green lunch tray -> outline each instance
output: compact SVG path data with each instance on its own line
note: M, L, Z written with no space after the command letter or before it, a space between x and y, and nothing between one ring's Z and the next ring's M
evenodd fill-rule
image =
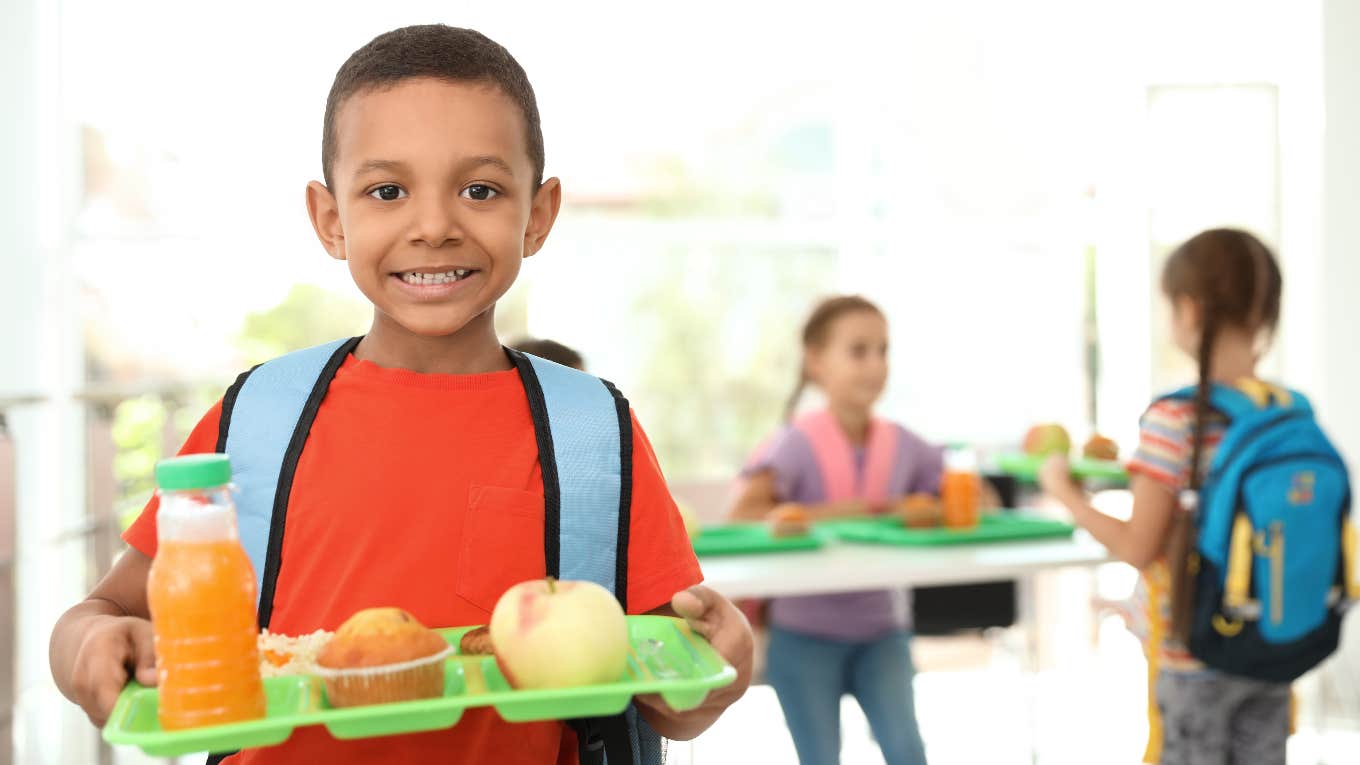
M829 541L830 535L817 526L813 526L807 535L776 537L771 534L767 524L757 523L742 523L705 527L693 542L693 547L697 555L706 557L724 555L818 550Z
M505 721L516 722L607 716L622 713L635 695L658 693L669 706L681 712L699 706L711 690L733 683L737 672L681 620L662 616L628 616L631 647L626 673L616 683L554 690L512 690L493 657L451 655L447 661L444 695L439 698L336 709L328 705L322 680L308 675L264 679L267 702L266 716L256 720L168 732L159 728L157 691L132 682L121 692L102 734L110 744L137 746L151 756L169 757L198 752L223 752L274 745L285 741L296 727L321 724L338 739L352 739L442 729L455 725L467 708L494 707ZM474 627L438 630L455 649L464 634Z
M1127 481L1128 475L1124 465L1118 461L1078 458L1069 462L1072 475L1078 479L1117 482ZM1004 453L996 456L996 466L1001 472L1023 481L1032 482L1037 481L1039 471L1047 457L1018 453Z
M828 524L835 535L845 542L851 542L908 546L937 546L1070 537L1075 529L1072 525L1064 522L1033 517L1011 511L999 513L984 513L976 527L970 529L932 528L908 528L896 517L869 518L835 521Z

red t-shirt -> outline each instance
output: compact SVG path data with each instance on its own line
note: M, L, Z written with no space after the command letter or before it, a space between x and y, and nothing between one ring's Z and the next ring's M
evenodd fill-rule
M293 635L334 629L363 607L400 606L431 627L485 624L500 594L519 581L545 576L543 488L535 436L526 395L516 370L472 375L435 375L385 368L350 357L342 364L320 408L298 465L289 505L270 631ZM321 725L297 729L286 743L232 757L231 763L301 763L440 762L555 763L576 761L574 738L560 722L509 724L490 709L468 711L452 729L396 737L337 741ZM641 614L667 604L675 593L701 581L701 572L648 440L634 418L633 479L627 575L629 612ZM154 498L123 538L148 557L156 554L156 502ZM180 453L212 452L215 448L221 411L219 401L196 426Z

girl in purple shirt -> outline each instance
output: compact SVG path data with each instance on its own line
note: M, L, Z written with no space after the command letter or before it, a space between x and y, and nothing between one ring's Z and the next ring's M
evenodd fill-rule
M742 472L746 482L732 514L747 520L762 519L780 504L793 503L806 507L813 519L865 515L885 510L889 502L914 492L937 493L943 468L943 452L899 425L873 417L873 406L883 392L887 376L887 321L875 304L855 295L827 299L814 310L803 329L803 364L799 382L788 407L791 415L807 383L815 384L825 396L827 408L796 419L773 436ZM916 722L912 689L914 670L910 654L908 592L897 590L780 598L771 602L767 676L780 701L802 765L832 765L840 760L840 697L852 693L864 711L888 765L922 765L926 758Z

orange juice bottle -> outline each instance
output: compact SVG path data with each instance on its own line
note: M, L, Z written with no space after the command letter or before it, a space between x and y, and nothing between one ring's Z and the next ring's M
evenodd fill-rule
M157 514L158 548L148 578L148 596L155 640L159 693L159 719L163 730L175 730L259 718L265 715L265 699L259 667L255 576L250 562L239 541L234 505L229 488L231 468L226 454L192 455L160 462L155 469L161 503Z
M966 529L978 526L979 516L981 487L976 458L970 450L959 447L951 447L945 453L945 468L941 484L941 495L945 527Z

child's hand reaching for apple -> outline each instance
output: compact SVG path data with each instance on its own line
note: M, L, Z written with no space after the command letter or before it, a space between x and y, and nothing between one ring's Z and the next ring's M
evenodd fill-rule
M683 617L691 629L708 640L719 654L737 670L737 679L731 685L712 691L700 706L685 712L672 710L658 695L639 696L636 700L645 719L661 735L673 740L689 740L703 732L733 703L745 693L751 681L754 647L751 629L745 617L732 602L709 588L699 585L676 594L670 606L658 609L652 613Z
M1072 478L1070 464L1066 456L1061 454L1052 454L1044 461L1038 473L1038 482L1040 487L1044 492L1066 504L1070 503L1081 497L1081 488Z

